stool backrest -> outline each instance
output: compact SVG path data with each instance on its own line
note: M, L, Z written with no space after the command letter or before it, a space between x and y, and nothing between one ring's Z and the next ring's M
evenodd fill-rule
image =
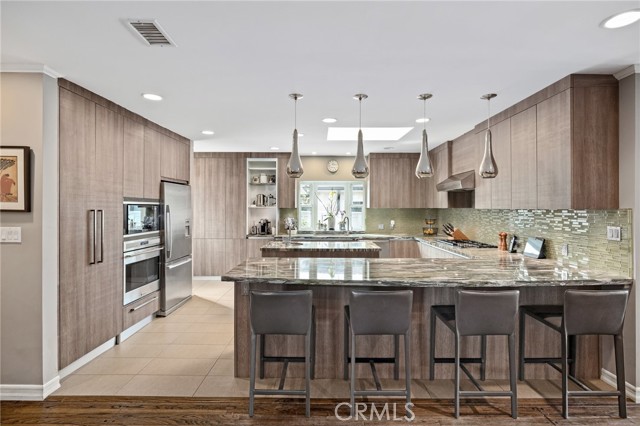
M630 290L566 290L564 298L564 326L568 335L592 334L609 334L614 335L622 332L626 308Z
M267 292L251 291L250 296L250 320L252 331L256 334L279 334L304 335L310 330L312 318L312 290L302 290L300 291L289 291Z
M409 329L411 322L412 298L413 294L412 290L392 291L361 291L355 290L351 292L349 301L351 328L355 334L405 334Z
M456 325L459 335L509 335L514 333L519 303L519 290L497 291L485 291L459 290L456 294Z

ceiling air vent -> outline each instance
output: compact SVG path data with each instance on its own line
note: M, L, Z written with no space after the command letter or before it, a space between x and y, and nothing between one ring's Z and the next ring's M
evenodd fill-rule
M128 24L132 27L136 34L140 36L149 46L176 46L175 44L164 30L160 26L156 20L128 20Z

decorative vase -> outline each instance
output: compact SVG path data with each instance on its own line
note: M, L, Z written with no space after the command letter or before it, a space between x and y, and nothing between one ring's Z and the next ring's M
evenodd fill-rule
M327 223L329 231L330 230L335 230L335 217L333 216L331 216L327 218Z

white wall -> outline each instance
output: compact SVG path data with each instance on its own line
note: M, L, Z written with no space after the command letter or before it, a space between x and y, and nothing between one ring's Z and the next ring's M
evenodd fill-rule
M57 160L58 146L58 90L56 80L43 74L33 73L1 73L0 78L1 101L0 122L0 135L2 145L30 146L31 150L31 191L32 211L28 213L3 212L0 218L1 226L17 226L22 228L22 244L1 244L0 249L0 308L0 396L4 399L41 399L58 386L57 335L57 290L58 262L57 258L58 164Z

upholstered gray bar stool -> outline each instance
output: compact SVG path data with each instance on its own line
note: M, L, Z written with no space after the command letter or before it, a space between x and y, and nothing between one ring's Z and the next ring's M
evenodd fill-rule
M250 315L251 337L250 362L250 392L249 415L254 416L254 395L305 395L305 416L310 417L310 389L313 323L312 316L312 290L303 290L301 291L265 292L251 291L250 296ZM304 335L305 343L304 359L305 367L305 390L284 390L284 380L286 375L287 363L291 360L297 361L300 357L280 357L284 364L278 390L255 389L257 336L262 336L267 334L286 335Z
M435 365L440 363L449 364L455 363L455 357L436 357L435 349L436 345L436 319L438 319L455 335L455 305L432 305L430 311L430 351L429 376L430 380L434 380L435 374ZM486 336L481 336L481 344L480 357L468 357L460 358L461 364L480 364L480 380L484 382L486 371Z
M497 291L484 291L458 290L456 294L456 300L453 314L446 317L453 322L455 337L455 353L454 357L455 369L455 393L454 397L455 411L455 418L459 417L460 397L493 396L509 396L511 400L511 412L513 419L517 418L517 398L515 344L515 327L519 301L519 290ZM510 391L485 391L462 362L460 355L461 336L478 336L485 337L489 335L508 335ZM460 391L460 369L465 373L478 390L474 391Z
M561 324L562 322L564 311L563 305L555 305L547 304L543 305L526 305L520 306L519 323L519 357L518 374L519 380L525 380L525 364L546 364L561 373L561 357L551 357L547 356L529 357L526 356L526 319L530 318L555 331L561 336L562 332ZM575 377L575 362L577 342L576 336L570 336L568 345L569 365L569 374Z
M564 418L568 418L568 397L603 396L618 396L619 414L620 418L626 418L625 379L623 343L622 333L626 308L629 296L629 290L567 290L564 297L564 320L562 326L562 398L563 402L562 413ZM594 391L577 379L569 375L568 356L568 345L569 337L578 335L613 335L616 365L617 391ZM578 391L568 391L568 385L569 378L583 389Z
M355 290L350 293L349 305L345 307L345 331L347 335L345 339L345 362L350 363L351 369L350 392L351 413L352 417L355 409L355 396L404 396L408 404L411 400L410 382L411 378L410 345L411 339L411 317L413 294L412 290L392 291L359 291ZM394 358L369 358L356 356L356 338L360 335L394 335ZM380 383L375 367L376 362L391 362L395 363L394 376L397 380L398 373L398 361L399 355L398 344L400 334L403 336L404 344L405 374L405 390L383 390ZM369 363L376 386L376 390L355 390L356 374L356 363ZM349 357L349 345L351 355Z

